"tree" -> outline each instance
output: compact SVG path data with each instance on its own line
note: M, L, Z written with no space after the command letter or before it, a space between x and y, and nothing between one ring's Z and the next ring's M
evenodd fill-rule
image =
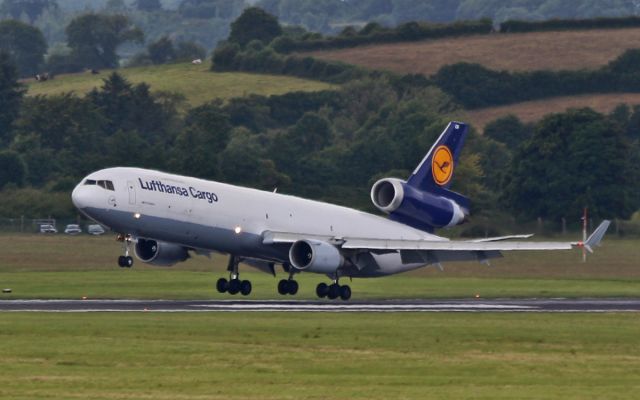
M201 46L194 42L188 41L186 42L179 42L175 50L176 54L175 56L176 60L183 61L198 59L204 59L206 56L206 50Z
M24 101L20 116L15 123L15 136L11 147L21 153L28 167L28 184L39 185L47 182L57 175L78 177L100 167L100 157L99 152L103 151L101 135L104 131L105 121L101 111L90 102L75 95L67 93L62 95L28 97Z
M161 0L137 0L135 4L137 9L140 11L150 12L162 10L162 5L160 1Z
M11 151L2 151L0 154L0 191L6 184L13 184L17 186L22 186L26 173L26 167L24 162L18 153Z
M290 180L287 176L277 171L275 164L272 160L266 158L264 148L252 133L243 127L233 130L231 138L226 148L220 155L220 169L223 179L230 183L262 188L266 190L272 190L282 185L288 184Z
M0 51L0 145L6 144L10 140L11 128L13 121L17 118L22 97L25 91L23 87L17 80L17 72L14 64L11 62L10 57L7 53Z
M4 0L0 9L0 13L7 15L16 20L20 19L24 15L28 18L29 22L33 24L44 11L47 10L57 9L59 4L54 0Z
M21 77L28 76L37 73L44 60L44 55L47 50L47 43L42 33L39 29L22 22L15 20L5 20L0 23L0 51L4 51L8 53L14 61Z
M259 40L266 44L270 43L274 38L282 35L282 29L279 24L277 18L261 9L256 7L249 7L231 25L231 32L228 40L239 44L243 46L254 40Z
M73 57L87 67L94 68L115 68L118 64L118 57L116 50L122 44L130 41L141 42L144 36L141 30L132 25L128 18L123 15L85 14L72 20L66 29L67 39L67 44L71 48Z
M637 166L631 164L633 148L629 144L622 127L605 116L588 109L579 109L546 117L536 127L532 137L515 154L508 172L504 177L504 201L517 215L532 219L540 217L558 222L564 217L577 222L584 206L588 206L593 218L628 218L638 205L633 203L632 191L637 182Z
M168 132L172 127L173 110L167 109L150 93L149 86L143 82L134 86L118 73L114 72L104 80L104 84L100 90L93 89L87 96L93 104L102 110L107 122L105 132L109 137L119 131L126 132L136 131L144 141L151 145L169 140Z
M528 127L523 124L515 115L508 115L489 122L484 129L484 135L506 145L509 149L514 150L532 135Z
M225 148L229 140L232 128L229 119L229 115L223 110L221 102L213 102L191 109L185 119L186 126L177 137L175 141L172 164L175 169L182 173L205 178L215 178L219 177L218 156Z
M147 49L149 57L154 64L163 64L172 61L176 58L176 53L174 48L173 43L169 37L164 36L155 42L150 44Z

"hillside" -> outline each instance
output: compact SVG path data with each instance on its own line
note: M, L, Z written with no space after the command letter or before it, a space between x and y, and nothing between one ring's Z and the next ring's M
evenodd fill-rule
M243 96L250 94L269 95L286 93L292 91L313 91L331 88L331 85L320 82L289 77L242 73L214 73L209 71L210 64L193 65L189 63L182 63L156 66L128 68L119 69L118 72L132 83L147 82L151 87L152 91L176 92L184 95L191 106L196 106L216 98L226 99ZM97 87L101 86L103 81L111 71L103 70L99 75L84 73L61 75L52 80L44 82L38 82L33 79L25 81L28 87L28 95L47 95L73 91L82 95Z
M628 49L640 46L640 28L616 29L575 31L539 32L516 34L497 34L415 42L375 45L330 51L309 53L319 58L347 62L375 69L384 69L402 73L422 73L426 75L434 74L444 65L462 62L478 63L495 70L525 71L546 69L562 70L594 69L605 65ZM590 107L600 112L609 112L619 103L640 104L640 94L628 94L615 93L559 97L475 110L466 113L465 118L481 130L486 123L504 115L513 114L527 122L538 120L548 113L564 111L569 108Z
M461 62L479 63L491 69L517 71L548 69L554 70L596 68L606 64L628 49L640 46L640 27L629 29L615 29L576 31L538 32L515 34L496 34L399 43L364 46L352 48L308 53L318 58L341 61L374 69L384 69L404 73L421 73L427 75L432 75L445 65Z
M547 114L557 112L562 112L570 108L574 108L589 107L601 113L609 113L618 105L622 103L633 105L640 104L640 93L616 93L612 94L601 94L573 96L560 97L519 103L510 105L486 108L477 110L467 111L464 117L466 121L481 129L488 123L500 117L510 114L515 115L524 122L533 122L538 120Z

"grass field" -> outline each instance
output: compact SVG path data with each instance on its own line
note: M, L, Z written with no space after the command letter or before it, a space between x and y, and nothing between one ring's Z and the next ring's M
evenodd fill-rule
M640 41L640 28L625 29L545 32L482 35L466 37L364 46L345 49L311 52L313 56L325 59L341 61L374 69L384 69L404 73L420 73L431 75L438 71L442 66L459 62L479 63L491 69L517 71L524 71L546 69L556 70L594 68L601 67L630 48L637 48Z
M173 399L184 400L221 399L603 399L636 399L640 389L640 319L631 314L404 313L237 313L0 313L0 399ZM2 234L0 238L6 245L0 253L0 286L14 289L0 298L190 298L195 299L230 298L216 293L212 284L224 272L224 257L196 257L175 268L153 268L139 262L130 270L114 267L121 246L110 237ZM353 281L354 299L385 297L480 297L636 296L640 293L639 240L607 240L586 265L579 262L579 252L512 254L489 268L475 264L451 264L443 273L429 268L394 277ZM275 291L276 278L243 269L243 276L254 281L255 298L279 298ZM320 275L300 274L301 298L311 298Z
M114 265L122 246L111 237L19 235L2 235L3 243L11 243L0 254L0 287L13 289L11 294L1 294L0 298L140 298L189 299L230 298L215 292L214 284L218 277L225 275L226 258L216 254L211 260L200 255L172 268L152 267L137 261L133 269L121 269ZM509 297L620 297L640 295L640 269L637 261L640 257L640 240L607 240L586 263L582 265L580 252L574 251L552 253L540 252L508 253L504 259L494 260L492 268L475 263L446 263L444 272L430 268L390 277L374 279L354 279L350 284L354 293L354 299L377 298L467 298L479 295L484 298ZM281 298L276 292L277 280L287 276L280 270L278 279L245 266L241 270L243 278L252 280L254 288L251 298ZM327 278L314 274L301 274L295 278L300 281L300 292L297 298L315 298L315 285Z
M577 108L588 107L602 113L609 113L620 104L624 104L635 105L640 104L640 94L636 93L614 93L612 94L594 94L575 96L557 97L540 100L523 102L509 105L466 111L464 119L479 129L482 130L486 124L498 118L511 114L515 115L521 120L525 122L534 122L539 120L546 115L550 113L562 112L570 108Z
M176 92L184 95L191 106L196 106L217 98L226 99L245 96L249 94L269 95L282 94L292 91L315 91L333 87L320 82L289 77L259 74L237 73L214 73L209 70L210 64L193 65L189 63L181 63L147 67L124 68L117 71L132 83L147 82L153 91ZM44 82L38 82L33 79L27 80L28 90L28 95L49 95L72 91L82 96L94 88L102 86L103 79L107 78L111 71L105 69L98 75L83 73L61 75L52 80Z
M17 314L3 314L0 323L0 398L14 399L428 399L636 399L640 389L640 320L631 314L432 314L407 313L385 314L286 313L110 314Z

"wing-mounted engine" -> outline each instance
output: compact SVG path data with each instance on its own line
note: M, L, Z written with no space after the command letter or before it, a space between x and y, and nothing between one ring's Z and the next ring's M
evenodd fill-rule
M171 266L179 262L182 262L189 258L188 250L182 246L170 243L148 239L143 239L139 238L135 246L134 250L136 257L143 262L158 266Z
M307 239L297 241L290 247L289 256L291 265L298 270L318 273L331 274L344 265L345 261L339 250L331 244L320 240Z
M389 215L391 219L422 230L431 231L435 228L450 227L463 223L467 218L469 211L468 200L463 196L448 190L434 187L431 191L418 189L397 178L384 178L374 184L371 191L371 198L374 205L379 209Z

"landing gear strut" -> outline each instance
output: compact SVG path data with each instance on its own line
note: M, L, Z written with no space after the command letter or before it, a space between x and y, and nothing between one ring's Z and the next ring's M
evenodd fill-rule
M339 285L338 279L334 279L333 283L329 285L323 282L318 284L316 288L316 293L319 298L326 298L333 300L339 297L345 301L351 299L351 288L347 285Z
M119 234L116 238L117 241L121 241L123 244L123 249L124 255L118 257L118 266L121 268L132 268L134 261L130 255L130 251L131 237L128 235Z
M215 285L219 293L225 293L227 292L232 295L240 293L244 296L248 296L252 290L252 283L248 280L240 280L239 276L238 267L240 260L237 256L231 256L228 265L227 269L230 273L229 280L225 278L220 278Z
M283 266L284 270L289 273L288 279L283 279L279 281L277 288L279 294L284 295L296 295L299 289L299 285L297 281L293 279L295 271L288 263L284 263Z

